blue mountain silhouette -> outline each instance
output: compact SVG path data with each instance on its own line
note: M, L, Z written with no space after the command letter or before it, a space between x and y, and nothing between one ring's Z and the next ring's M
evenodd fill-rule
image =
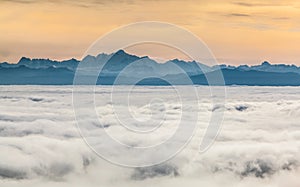
M87 56L80 61L75 59L60 61L55 61L48 59L30 59L23 56L17 64L10 64L6 62L0 64L0 85L69 85L73 84L73 79L77 68L80 63L86 68L86 76L89 76L89 70L93 70L96 66L103 65L96 84L109 85L114 84L117 77L121 77L122 81L120 84L131 84L131 80L142 79L136 84L143 85L166 85L170 84L163 79L171 80L173 84L190 84L182 80L187 76L190 78L193 84L202 85L207 85L206 75L214 76L219 68L222 71L226 85L247 85L270 86L300 86L300 67L293 65L287 65L283 64L273 65L265 61L260 65L253 66L243 65L237 67L225 65L215 66L211 67L194 61L188 62L176 59L168 61L164 63L158 63L146 56L140 57L129 54L122 50L120 50L112 54L100 54L96 56ZM103 59L110 59L104 64Z

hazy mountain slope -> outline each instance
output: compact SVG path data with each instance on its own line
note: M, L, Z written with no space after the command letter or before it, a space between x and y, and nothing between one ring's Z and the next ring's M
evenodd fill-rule
M94 71L95 67L100 65L103 66L102 70L99 74L97 84L102 84L109 85L113 84L118 76L120 82L115 84L131 84L139 80L137 84L146 85L190 84L183 80L187 75L194 84L204 85L208 85L204 72L208 73L213 76L220 67L223 74L226 85L247 85L292 86L296 86L300 85L300 68L293 65L272 65L268 62L264 62L260 65L252 66L242 65L237 67L233 66L223 65L211 67L194 61L188 62L176 59L168 61L165 63L158 63L148 57L139 57L134 55L128 54L124 50L120 50L115 53L107 55L103 53L96 56L87 56L81 61L74 59L63 61L54 61L47 59L31 59L22 57L17 64L0 63L0 84L4 85L15 84L27 84L56 85L73 84L74 75L79 64L80 64L80 71L84 73L83 79L88 78L91 71ZM169 80L173 83L168 83L166 80Z

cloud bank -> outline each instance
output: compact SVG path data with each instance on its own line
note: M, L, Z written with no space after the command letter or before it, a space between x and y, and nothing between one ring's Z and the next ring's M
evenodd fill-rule
M188 146L173 159L160 165L142 168L125 168L114 165L98 157L82 139L77 129L72 106L72 87L62 86L2 86L0 94L1 111L0 120L0 186L24 187L29 186L49 186L53 187L76 186L175 186L240 186L245 187L255 185L261 187L273 186L295 187L300 185L298 181L300 160L300 138L299 119L300 113L299 96L300 90L296 87L227 87L228 96L225 108L225 116L222 130L213 146L204 153L198 153L198 149L212 111L219 110L211 105L208 87L199 87L200 106L190 105L188 110L198 110L199 120L197 126L198 130ZM95 122L87 113L84 120L87 124L86 129L92 137L96 132L105 130L113 137L126 144L146 146L161 142L172 135L176 130L180 112L180 104L168 87L139 87L135 90L138 95L132 95L138 102L131 107L133 115L139 116L141 121L149 119L153 119L153 123L146 124L152 127L155 121L160 119L155 117L160 112L164 113L168 119L153 133L138 135L123 129L115 119L110 100L110 87L96 87L96 109L100 120L105 124L104 128L94 127ZM161 97L164 105L146 105L143 101L150 97L154 98ZM119 91L113 96L123 98L123 93ZM126 155L115 150L112 154L116 153L126 159ZM114 105L120 107L121 111L128 106ZM105 143L98 137L98 144ZM85 94L85 87L82 87L82 94ZM89 127L93 127L94 131L90 131ZM136 159L141 159L138 154Z

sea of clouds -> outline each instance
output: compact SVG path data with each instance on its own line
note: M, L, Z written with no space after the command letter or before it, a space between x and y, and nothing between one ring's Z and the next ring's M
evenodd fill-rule
M198 101L189 96L188 90L183 97L178 97L178 93L171 87L136 87L128 94L122 86L115 88L112 95L111 86L96 86L95 91L95 103L87 104L95 108L99 119L94 119L84 107L80 108L80 118L74 114L71 86L0 86L0 187L21 187L30 186L34 187L97 186L118 186L122 187L131 186L161 186L165 187L197 186L228 187L237 186L246 187L250 186L267 187L300 187L300 123L300 87L226 87L227 94L222 127L217 139L207 151L199 153L199 147L213 111L221 108L212 104L209 87L203 86L195 87L200 92ZM119 166L105 160L116 159L125 161L130 159L126 153L111 147L104 152L111 158L102 158L89 146L100 146L100 148L107 148L106 142L101 141L101 137L97 137L98 133L105 131L118 142L134 147L144 147L162 144L174 134L180 125L188 125L194 122L193 117L181 119L181 115L183 111L189 114L198 114L197 123L194 135L183 150L171 159L158 165L147 167L132 168ZM151 159L154 155L143 156L136 153L135 160ZM93 144L84 140L82 134L95 138ZM148 133L136 133L127 129L139 129ZM83 86L77 94L86 94L87 89ZM78 129L78 120L87 124ZM166 154L168 150L159 152L159 154ZM188 104L184 109L182 103ZM189 89L187 86L180 89Z

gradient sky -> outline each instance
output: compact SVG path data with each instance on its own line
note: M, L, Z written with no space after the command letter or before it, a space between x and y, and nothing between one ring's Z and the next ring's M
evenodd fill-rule
M93 42L104 34L120 26L139 21L160 21L172 23L188 29L202 39L210 48L220 63L233 64L259 64L265 60L275 64L279 63L294 64L300 65L300 0L277 0L261 1L253 0L249 1L235 0L205 0L197 1L167 0L163 1L155 0L81 0L77 1L65 0L0 0L0 61L16 62L23 56L34 58L47 58L59 60L73 58L81 59L85 51ZM140 50L143 48L128 49L129 52L135 52L140 55L149 55L156 58L174 58L177 53L171 55L170 50L168 54L159 54L153 50L158 48L146 46L147 52Z

